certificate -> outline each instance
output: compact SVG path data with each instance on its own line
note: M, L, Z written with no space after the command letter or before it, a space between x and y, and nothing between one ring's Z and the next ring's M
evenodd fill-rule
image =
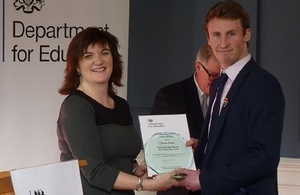
M186 147L186 141L190 140L190 137L186 118L186 114L174 114L172 115L149 115L139 116L139 120L140 124L144 150L145 161L147 165L148 169L148 176L152 176L161 173L173 171L174 169L181 168L186 168L196 170L195 165L193 154L193 151L191 147Z

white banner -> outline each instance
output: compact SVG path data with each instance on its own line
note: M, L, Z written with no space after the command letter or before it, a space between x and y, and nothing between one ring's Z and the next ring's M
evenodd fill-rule
M53 162L57 162L59 155L56 133L56 123L60 106L64 97L57 92L63 82L67 46L76 33L89 26L96 26L112 33L119 39L120 51L124 61L124 69L123 84L127 86L127 69L129 18L129 0L58 0L0 0L1 18L0 86L0 141L1 145L0 150L0 170L18 168ZM118 90L118 95L126 98L127 87L123 87Z
M14 187L15 195L64 195L68 194L73 195L83 195L82 186L80 176L78 161L76 159L71 161L51 164L40 166L22 169L11 171L12 182Z

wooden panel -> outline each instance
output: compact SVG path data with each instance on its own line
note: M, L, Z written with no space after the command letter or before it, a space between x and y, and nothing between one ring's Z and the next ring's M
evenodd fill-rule
M300 193L300 159L286 158L281 158L280 163L278 169L278 180L279 194L282 195L299 195Z
M14 191L13 189L12 182L10 174L10 171L3 171L5 172L0 172L0 194L3 195L11 195L15 194L12 192Z

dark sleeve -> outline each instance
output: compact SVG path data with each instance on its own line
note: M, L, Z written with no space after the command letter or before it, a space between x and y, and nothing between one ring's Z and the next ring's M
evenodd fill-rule
M151 110L151 114L169 114L170 112L170 107L168 98L164 91L165 90L160 89L157 93Z
M97 187L106 191L111 191L112 188L119 173L119 170L105 164L105 161L99 136L95 119L95 112L91 104L82 98L75 96L71 96L64 101L61 108L57 129L60 149L63 153L61 157L61 161L68 160L63 158L83 159L88 161L88 165L81 169L82 173L90 185ZM66 157L65 153L71 156Z

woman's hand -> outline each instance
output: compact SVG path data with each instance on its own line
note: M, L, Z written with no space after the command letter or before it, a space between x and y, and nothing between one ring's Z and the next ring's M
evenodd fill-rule
M179 182L172 178L176 173L176 171L171 171L173 172L166 173L162 173L155 176L154 176L152 180L148 180L144 182L151 182L151 184L149 184L150 189L147 190L154 191L164 191L174 186L179 186Z

